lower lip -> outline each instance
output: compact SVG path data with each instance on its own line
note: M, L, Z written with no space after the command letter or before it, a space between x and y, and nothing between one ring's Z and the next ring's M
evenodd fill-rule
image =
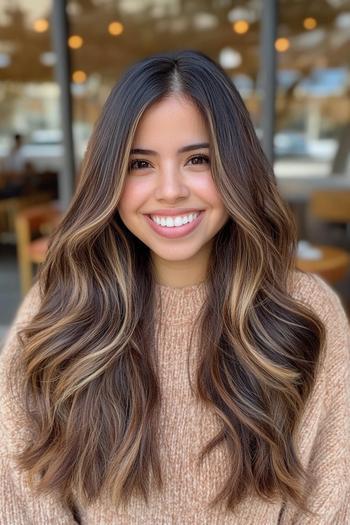
M201 221L205 212L201 211L197 217L190 223L180 226L176 227L168 227L159 225L152 220L147 214L145 217L152 229L158 234L163 237L171 239L178 238L182 237L190 233L198 226Z

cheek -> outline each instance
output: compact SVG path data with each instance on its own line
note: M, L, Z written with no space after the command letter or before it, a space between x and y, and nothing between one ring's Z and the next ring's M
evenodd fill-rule
M124 185L119 202L118 210L123 214L137 210L144 202L148 195L149 191L148 186L145 181L139 180L127 180Z
M215 217L216 227L220 229L227 221L229 219L229 215L225 207L220 194L216 187L214 182L212 176L207 178L201 179L197 187L197 192L200 196L203 201L208 203L214 214L213 217Z
M203 200L207 202L213 207L224 208L221 197L219 193L211 176L207 177L201 178L196 181L196 191L198 195L200 195Z

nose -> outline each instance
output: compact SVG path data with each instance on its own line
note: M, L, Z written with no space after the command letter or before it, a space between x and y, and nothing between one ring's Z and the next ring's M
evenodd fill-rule
M158 200L162 200L166 201L170 203L175 202L180 199L186 198L190 195L190 190L184 178L184 177L178 169L170 167L171 168L163 169L159 174L155 190L155 198Z

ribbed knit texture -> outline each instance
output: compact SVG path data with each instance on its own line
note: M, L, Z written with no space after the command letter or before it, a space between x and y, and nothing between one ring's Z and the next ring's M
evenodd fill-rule
M218 417L195 398L190 386L195 384L195 373L199 350L197 326L195 320L206 297L206 283L179 289L156 285L156 349L162 400L160 419L156 437L159 448L162 473L165 484L164 491L152 493L147 507L142 498L133 496L126 509L115 508L105 495L97 502L79 511L81 525L234 525L345 525L350 523L350 332L344 309L336 293L319 277L294 272L290 283L292 296L312 307L326 324L327 336L326 357L301 423L298 442L302 463L315 477L308 503L310 509L318 513L318 518L307 518L291 505L283 506L281 500L271 505L256 497L249 497L238 506L234 514L223 507L212 511L207 508L208 503L223 485L229 473L230 459L223 443L212 451L197 468L196 459L203 446L221 429ZM36 284L26 297L19 309L6 340L0 359L0 525L60 525L77 523L68 509L63 507L54 495L34 495L25 480L24 474L19 472L11 456L22 447L28 434L23 409L23 395L20 388L19 368L10 364L18 349L15 336L17 329L31 319L39 306L38 288ZM6 376L9 372L19 387L11 394ZM190 336L193 329L193 337L190 345Z

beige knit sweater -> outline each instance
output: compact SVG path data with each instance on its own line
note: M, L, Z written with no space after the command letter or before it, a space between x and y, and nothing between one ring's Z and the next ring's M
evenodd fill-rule
M9 370L10 357L18 351L15 338L16 328L30 319L39 305L37 284L28 294L19 309L6 340L0 359L0 525L59 525L77 523L88 525L229 525L290 525L295 524L350 525L350 333L348 323L339 298L326 283L316 276L295 272L291 281L291 291L294 297L312 306L327 325L327 356L304 415L298 442L302 463L317 477L307 504L318 514L318 518L309 519L291 505L282 506L282 502L267 503L256 497L249 497L237 507L235 515L222 509L209 511L206 507L227 477L230 460L223 444L206 456L200 467L196 467L196 457L205 443L219 431L219 423L214 414L198 404L191 392L187 370L187 358L189 350L189 337L194 318L205 298L205 284L178 289L157 285L157 353L160 371L160 382L163 399L158 434L162 472L165 482L164 492L152 494L148 507L141 498L133 497L126 510L115 508L105 495L96 503L80 510L79 522L75 521L70 511L62 506L54 495L34 496L23 475L17 468L11 456L24 444L26 433L23 412L23 398L18 381L17 392L10 393L6 378L8 371L15 377L17 372L16 367ZM190 354L190 377L192 382L199 334L195 332Z

